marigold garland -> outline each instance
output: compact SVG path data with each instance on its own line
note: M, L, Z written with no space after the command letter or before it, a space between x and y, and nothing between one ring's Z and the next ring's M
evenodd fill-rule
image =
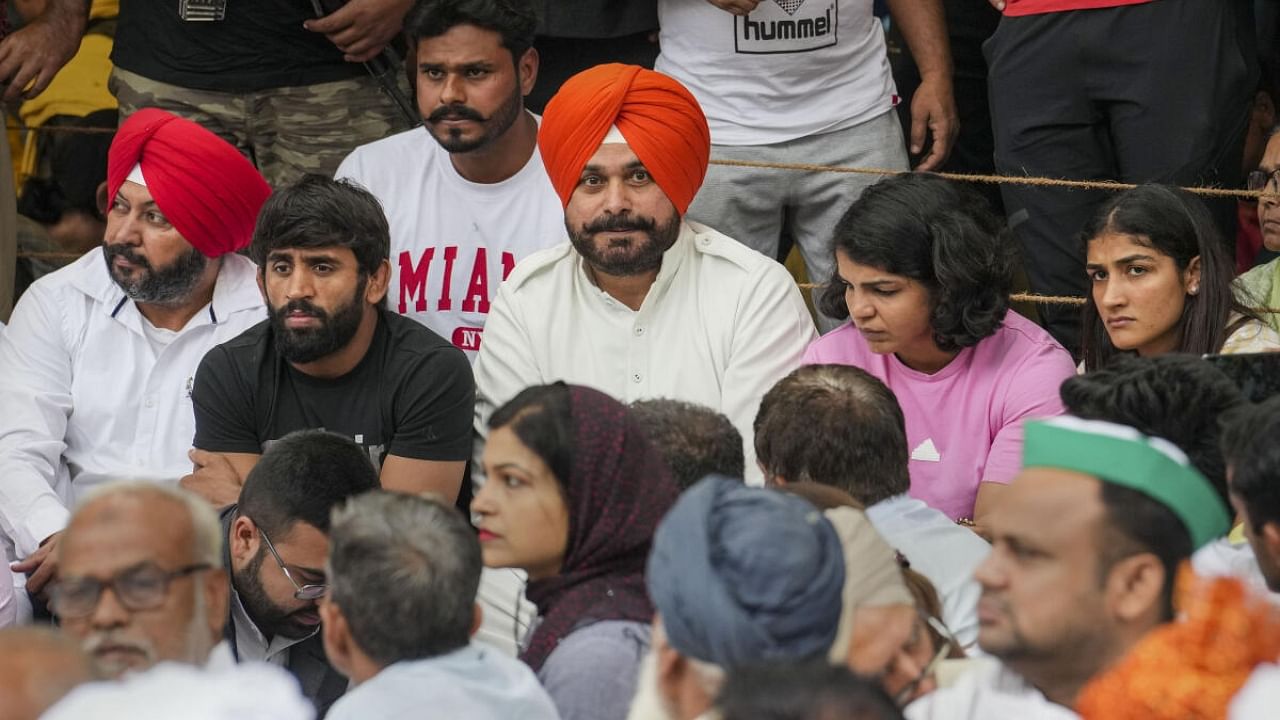
M1226 720L1229 703L1258 665L1280 659L1280 615L1264 600L1255 596L1238 580L1231 578L1200 579L1184 564L1177 581L1177 596L1183 617L1150 633L1112 668L1092 681L1082 690L1076 711L1086 720Z

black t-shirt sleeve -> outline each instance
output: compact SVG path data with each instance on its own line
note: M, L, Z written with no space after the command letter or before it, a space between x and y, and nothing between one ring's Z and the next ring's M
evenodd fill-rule
M472 425L475 401L475 385L470 364L462 351L452 347L443 347L426 354L406 372L395 396L393 407L395 429L387 454L414 459L440 461L466 461L471 457Z
M237 371L233 354L223 346L216 346L207 353L200 363L193 385L192 398L195 417L195 448L213 452L260 454L263 446L259 440L254 417L253 389L249 387Z

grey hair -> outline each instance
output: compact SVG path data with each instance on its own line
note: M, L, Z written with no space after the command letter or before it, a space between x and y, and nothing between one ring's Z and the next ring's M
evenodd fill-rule
M330 531L330 551L327 567L331 601L337 605L349 627L354 641L367 656L384 667L399 661L435 657L463 647L469 642L482 563L479 544L470 525L455 508L429 498L374 490L353 498L333 510Z
M96 502L110 498L148 495L170 501L181 506L186 510L193 533L192 551L193 562L204 563L216 568L223 565L223 534L217 513L208 502L198 496L175 485L139 480L123 480L106 483L92 488L79 499L75 506L75 514L79 514L83 509Z

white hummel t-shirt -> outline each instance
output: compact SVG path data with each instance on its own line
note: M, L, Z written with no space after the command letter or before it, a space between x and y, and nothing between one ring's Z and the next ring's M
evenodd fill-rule
M562 205L551 184L536 148L526 165L512 177L496 184L471 183L456 172L448 154L424 128L420 127L357 148L342 163L334 176L352 179L376 195L388 217L391 235L391 279L386 302L390 310L412 317L463 350L474 361L491 303L500 285L518 261L536 251L567 241Z
M897 100L886 51L883 26L872 13L873 0L762 0L748 16L736 16L704 0L658 0L661 53L654 68L679 80L694 94L707 116L713 144L738 146L772 144L849 128L889 111Z

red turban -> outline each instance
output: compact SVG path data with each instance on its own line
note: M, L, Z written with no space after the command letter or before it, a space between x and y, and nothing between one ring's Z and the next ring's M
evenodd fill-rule
M158 109L150 108L133 112L119 128L109 150L107 178L109 197L113 199L135 165L140 165L149 191L158 207L187 242L211 259L241 249L250 243L258 214L271 189L256 168L232 145L198 124Z
M636 66L615 63L597 66L571 77L547 104L539 132L539 147L554 188L566 207L588 160L595 154L612 125L616 125L625 140L682 216L705 178L710 152L710 132L704 115L694 96L677 81L665 75Z

